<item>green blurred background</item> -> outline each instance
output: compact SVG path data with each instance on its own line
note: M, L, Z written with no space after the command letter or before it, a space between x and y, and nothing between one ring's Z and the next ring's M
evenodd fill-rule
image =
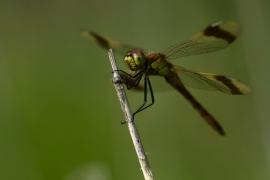
M194 96L220 121L228 135L222 138L210 128L178 92L174 91L156 92L156 104L136 116L136 123L156 179L211 180L263 180L270 179L270 145L269 140L270 118L270 85L269 81L270 73L270 36L270 5L269 0L233 0L219 1L215 0L163 1L136 1L70 0L54 1L14 0L10 1L0 0L0 180L112 180L143 179L140 168L127 127L119 125L124 119L114 89L109 86L106 77L111 70L107 52L78 35L79 29L86 28L123 42L161 52L171 45L191 37L211 23L220 20L235 20L242 24L243 32L236 42L228 48L219 52L198 56L188 57L172 62L194 70L229 75L240 79L252 87L255 92L244 96L231 96L216 92L210 92L190 89ZM133 111L142 103L142 94L127 92ZM120 54L117 58L119 67L125 70Z

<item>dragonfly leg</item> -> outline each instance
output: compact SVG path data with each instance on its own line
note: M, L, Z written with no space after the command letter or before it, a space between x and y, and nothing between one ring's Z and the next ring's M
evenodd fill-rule
M137 109L139 110L136 110L133 114L133 120L131 121L134 121L134 118L135 114L136 114L142 110L142 109L146 109L142 107L146 106L145 105L147 101L147 81L148 83L147 79L149 79L145 77L144 82L144 101L142 105ZM121 124L125 124L127 122L121 122Z
M128 80L125 82L121 82L125 84L126 84L127 89L129 90L133 87L137 87L139 84L144 73L142 72L140 72L133 76L121 70L118 70L126 74L127 75L126 77L128 77L128 76L133 78L136 78L131 82L133 83L129 83ZM140 109L144 106L147 100L147 84L145 79L144 86L144 94L146 94L146 96L145 96L143 105L138 109ZM123 121L125 122L121 122L121 124L125 124L127 122ZM134 113L133 115L133 120L134 118Z
M147 76L145 79L144 86L144 102L138 109L138 110L133 113L133 120L135 115L136 114L140 112L153 105L155 100L154 101L154 96L150 80ZM145 105L147 101L147 86L149 86L150 93L151 97L151 101L152 101L149 105L145 106Z
M143 74L143 71L139 71L139 72L134 74L134 75L128 73L122 70L117 70L118 72L122 72L123 73L127 76L133 78L135 78L141 74Z
M126 84L128 90L129 90L133 87L137 87L139 84L144 73L145 72L141 71L137 73L134 75L132 75L124 71L120 70L117 71L124 73L126 76L123 77L123 75L121 75L122 81L123 79L122 83ZM133 79L131 83L129 83L128 79L129 77Z
M144 101L142 105L133 113L133 121L134 119L135 114L136 114L144 110L154 104L155 100L154 99L154 95L150 80L148 77L145 77L144 80ZM133 87L134 87L138 86L139 82L140 82L143 75L143 73L139 73L133 82L130 85L128 82L124 83L128 86L127 87L128 90L132 88ZM147 86L149 86L150 96L151 94L151 100L152 102L146 106L145 105L147 101ZM121 122L121 124L125 124L127 122Z
M133 87L137 87L139 84L143 75L142 72L140 75L139 73L139 77L138 75L131 84L127 83L126 86L127 84L127 89L129 90Z

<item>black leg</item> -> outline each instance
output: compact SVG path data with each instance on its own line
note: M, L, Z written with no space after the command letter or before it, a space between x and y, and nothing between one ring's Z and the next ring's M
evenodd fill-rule
M151 97L151 101L152 101L150 104L143 108L138 111L137 113L140 112L153 105L155 100L154 101L154 96L152 88L151 83L148 77L147 80L150 92Z
M154 98L151 85L149 79L145 77L144 80L144 101L142 105L133 113L133 120L131 121L134 121L134 118L135 114L136 114L141 111L145 109L151 105L153 104L153 98ZM147 81L149 85L150 83L150 90L152 99L152 103L149 105L145 107L144 107L147 101ZM121 124L125 124L127 122L121 122Z
M144 101L142 105L133 113L133 120L135 115L136 114L141 111L141 110L145 105L147 101L147 80L145 76L144 81Z
M137 73L134 75L129 74L124 71L120 70L117 71L119 71L127 75L121 80L125 80L122 83L126 84L127 89L129 90L133 87L137 87L139 84L144 73L145 72L141 71ZM147 95L147 84L145 79L144 86L144 93L146 97ZM144 98L144 102L143 104L139 109L143 107L145 105L147 97ZM128 77L134 78L133 79L131 83L128 82ZM121 124L125 124L127 122L121 122ZM133 120L134 118L134 113L133 115Z
M117 71L124 73L122 74L126 74L124 75L126 76L120 75L122 79L122 83L126 84L128 90L129 90L133 87L137 87L139 84L144 73L144 71L140 71L138 72L134 75L132 75L124 71L120 70ZM130 81L132 82L129 82L129 79L133 79L131 80Z
M138 110L133 113L133 118L134 116L134 115L140 112L153 105L155 100L154 101L154 96L150 80L147 76L147 78L145 78L145 82L144 86L146 87L144 91L144 102L140 107ZM147 101L147 86L146 82L147 82L149 87L151 97L151 101L153 101L148 105L144 107L144 106Z
M125 84L127 85L127 89L129 90L133 87L137 87L139 84L143 75L143 73L140 73L142 74L138 74L140 75L136 77L133 82L129 84L130 83Z
M133 121L134 119L135 114L136 114L140 112L153 105L155 101L154 99L154 95L150 80L148 76L146 77L145 75L144 82L144 98L143 103L133 114ZM127 85L127 89L129 90L133 87L137 87L144 73L143 72L139 72L139 73L133 76L123 71L120 71L128 75L129 76L134 78L135 77L134 81L132 83L126 82L122 82L125 83ZM149 86L150 96L151 94L151 100L152 102L146 106L145 105L147 101L147 86ZM121 124L125 124L127 122L121 122Z

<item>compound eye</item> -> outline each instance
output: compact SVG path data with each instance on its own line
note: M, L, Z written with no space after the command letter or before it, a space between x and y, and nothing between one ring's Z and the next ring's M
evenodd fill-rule
M135 63L138 67L139 68L143 67L145 63L145 57L142 51L138 50L134 50L132 54L133 56L133 60L134 58Z
M133 71L137 71L139 70L145 65L146 61L145 62L145 57L142 51L138 50L133 50L129 51L126 55L124 59L125 64L129 67L129 69Z

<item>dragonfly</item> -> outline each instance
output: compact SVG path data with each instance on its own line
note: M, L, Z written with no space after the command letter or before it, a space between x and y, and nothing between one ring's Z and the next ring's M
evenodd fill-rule
M124 62L132 73L127 73L121 70L121 75L125 84L127 85L127 89L137 88L143 76L144 78L144 82L143 86L144 92L144 101L137 111L134 112L133 115L153 105L155 100L153 90L150 79L151 76L157 76L164 77L166 81L184 97L210 126L221 135L225 135L225 132L222 127L218 122L194 97L188 90L185 85L205 90L212 90L221 92L232 95L242 95L252 92L251 88L237 79L229 76L194 71L183 67L174 65L169 61L171 60L187 56L197 55L214 52L225 48L232 43L233 43L240 33L242 28L240 24L234 21L220 21L211 24L188 40L175 44L169 47L162 53L156 53L131 45L122 43L88 30L82 30L81 34L85 37L95 42L99 45L107 50L111 48L115 51L125 55ZM146 105L148 88L149 87L152 102Z

